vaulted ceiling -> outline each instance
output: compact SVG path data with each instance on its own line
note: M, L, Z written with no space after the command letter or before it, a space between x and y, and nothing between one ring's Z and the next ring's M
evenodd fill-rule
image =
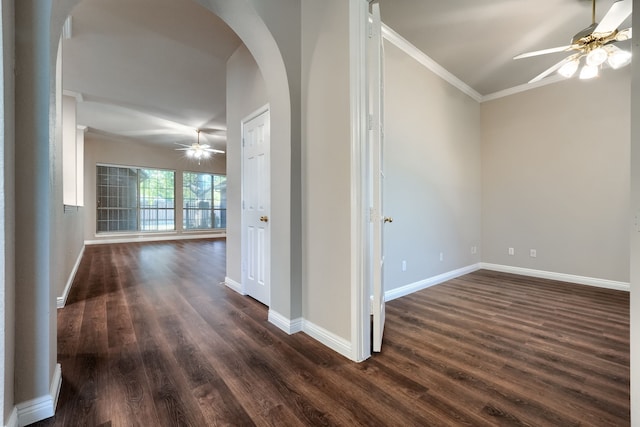
M134 140L168 144L195 138L194 128L224 129L226 125L226 61L242 42L218 17L191 0L84 0L73 10L71 37L63 41L63 88L79 98L78 121L97 133L111 134ZM534 1L512 0L380 0L383 22L481 95L485 96L525 84L532 78L564 57L565 52L514 61L513 56L525 52L569 44L573 35L591 24L591 0L542 0ZM598 0L596 17L599 21L615 0ZM207 140L218 148L224 146L224 138ZM631 26L629 18L622 27Z

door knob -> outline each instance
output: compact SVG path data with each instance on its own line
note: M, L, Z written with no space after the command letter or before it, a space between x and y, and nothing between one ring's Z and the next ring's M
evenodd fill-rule
M266 216L261 216L260 219L261 222L268 222L268 217Z
M384 217L384 223L391 223L393 222L393 218L391 217Z

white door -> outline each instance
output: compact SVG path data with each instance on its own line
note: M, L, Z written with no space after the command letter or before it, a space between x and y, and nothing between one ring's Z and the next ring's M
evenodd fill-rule
M373 352L380 352L381 350L385 319L385 307L383 275L384 262L383 227L386 222L391 222L391 218L384 217L383 212L383 146L384 139L383 126L383 58L380 10L378 0L371 3L372 29L369 41L370 63L369 63L371 123L370 129L370 151L371 155L370 168L371 194L372 249L371 276L372 280L373 314Z
M244 292L269 307L270 301L270 173L270 119L268 107L264 107L244 120L242 124L242 195L243 199L242 236L242 276Z

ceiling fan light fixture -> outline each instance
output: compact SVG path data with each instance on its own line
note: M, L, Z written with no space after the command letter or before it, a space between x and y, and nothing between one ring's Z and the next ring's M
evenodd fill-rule
M618 69L630 64L632 57L632 53L618 48L614 46L610 46L613 48L608 57L608 64L614 69Z
M598 67L595 65L590 65L588 64L582 67L579 77L580 79L585 80L594 78L598 76Z
M624 41L628 40L632 38L632 28L628 28L623 30L622 30L617 33L615 39L617 41Z
M592 66L598 66L604 63L608 58L608 53L603 47L599 46L588 53L586 57L586 61L587 65Z
M564 77L567 78L571 78L576 72L579 66L579 62L578 58L568 62L558 69L558 73Z

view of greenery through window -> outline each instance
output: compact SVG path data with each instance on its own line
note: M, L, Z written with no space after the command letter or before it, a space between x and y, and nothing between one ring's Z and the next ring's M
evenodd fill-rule
M184 229L199 229L226 228L226 176L189 172L184 172L183 177L183 225Z
M175 174L173 171L150 169L139 169L139 222L141 231L158 231L175 230Z
M97 186L97 233L133 231L162 231L175 230L175 201L176 197L175 172L168 170L135 168L131 167L98 165L96 178ZM187 230L226 228L226 176L222 175L188 172L183 172L183 228Z

